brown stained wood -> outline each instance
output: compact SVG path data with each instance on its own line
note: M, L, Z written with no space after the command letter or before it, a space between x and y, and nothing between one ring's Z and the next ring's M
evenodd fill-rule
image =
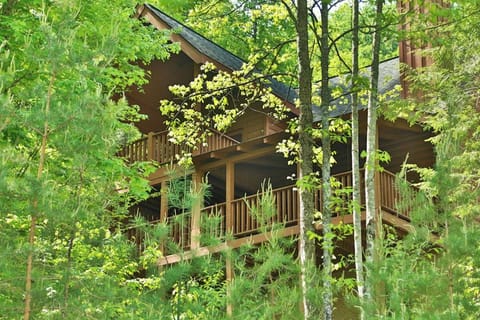
M191 250L187 251L182 254L173 254L163 257L158 260L158 266L166 265L176 263L182 261L191 259L195 257L199 257L224 251L228 249L235 249L245 245L255 245L269 240L275 237L286 237L293 236L298 234L298 226L291 226L277 231L258 234L245 237L238 239L230 240L216 246L202 247L196 250Z
M228 67L204 54L197 49L179 34L175 33L171 33L170 37L172 42L179 43L182 52L186 54L191 60L197 64L201 65L209 62L213 64L220 70L228 72L234 71ZM137 5L136 10L135 18L143 18L150 22L153 26L159 30L171 30L170 26L156 16L149 8L144 5ZM298 113L298 111L294 105L287 101L283 101L293 113Z
M225 71L232 71L223 65L211 59L207 56L203 54L193 46L188 43L185 39L178 34L172 32L171 37L172 42L179 43L182 51L190 57L195 63L199 64L203 64L207 62L211 62L219 69ZM159 30L171 29L166 23L165 23L157 18L149 9L142 5L137 8L137 16L142 17L146 19L154 26Z
M242 145L238 145L235 147L235 151L238 152L248 152L252 150L253 149L250 145L250 147Z
M228 161L232 162L236 162L245 161L245 160L258 158L269 155L275 153L275 146L262 146L257 148L253 148L250 152L238 154L236 155L231 155L227 157L223 157L219 161L206 163L204 161L206 155L202 155L193 159L196 167L201 169L205 171L208 171L225 165ZM227 148L221 151L217 151L218 153L222 152L229 153L233 150L228 150L231 148ZM235 147L232 148L235 149Z
M225 273L227 285L227 303L226 312L228 317L231 317L233 313L233 306L231 302L231 283L234 277L234 270L231 255L227 253L225 267L226 268Z
M161 185L160 196L160 222L162 222L166 221L168 214L168 185L167 181L162 181Z
M382 214L383 222L390 225L399 230L401 230L409 233L414 231L416 229L406 220L401 218L394 215L389 212L383 211Z
M243 115L239 117L227 132L227 134L231 134L240 135L243 142L253 140L265 136L266 132L266 121L267 115L263 113L258 112L248 109Z
M270 117L267 116L266 118L266 122L265 127L266 125L266 130L265 135L268 136L277 133L284 132L287 126L285 122L283 121L279 121Z
M171 264L190 259L220 252L230 249L235 249L245 245L255 245L267 241L273 237L284 237L293 236L298 234L298 226L291 226L274 232L270 232L253 235L237 239L227 241L218 245L206 247L202 247L195 250L191 250L187 251L182 254L173 254L162 257L158 261L159 266ZM413 227L409 222L388 212L382 211L383 222L403 231L408 232L414 231ZM344 216L332 218L332 224L338 224L340 223L349 224L353 223L353 219L352 215L346 215ZM321 224L316 223L315 227L317 231L321 230L322 228ZM361 220L365 222L365 212L361 212Z
M149 161L154 160L154 150L153 133L151 132L149 132L147 138L145 151L146 155L145 158Z
M175 172L176 168L181 168L175 165L163 165L154 172L148 176L150 186L151 185L161 184L164 180L165 181L171 180L172 176L172 172ZM193 174L195 172L191 169L186 169L183 167L181 167L182 171L183 172L187 175Z
M248 235L248 232L253 232L257 225L250 221L246 208L245 202L236 200L238 201L231 201L230 214L236 214L228 220L228 213L226 217L227 230L231 230L238 238L233 240L230 240L217 246L205 247L200 247L196 250L192 250L182 254L175 254L169 255L159 260L159 264L163 265L172 263L198 256L219 252L228 248L234 249L244 244L256 244L268 240L272 233L265 233ZM380 203L382 222L391 225L400 230L407 232L413 230L411 225L406 218L397 215L391 208L396 200L394 185L394 175L388 172L382 172L379 176L381 187L381 194L385 192L386 196L381 197ZM288 223L296 223L298 216L298 200L297 194L293 190L293 186L273 190L277 201L283 208L288 207L287 212L279 213L281 221ZM348 215L333 217L331 223L336 224L340 223L351 224L353 220L352 214ZM283 229L278 231L280 236L298 235L298 226L288 226ZM348 185L348 173L339 175L341 181L342 179ZM316 224L315 227L318 232L322 228L321 224ZM365 221L365 212L362 212L361 219ZM178 238L180 231L176 231L174 236ZM252 203L253 196L248 203ZM230 207L225 203L225 208ZM284 207L284 203L288 204ZM233 226L228 227L233 223Z
M233 214L232 201L234 200L235 184L235 163L229 160L226 164L226 192L225 196L226 202L226 233L228 234L232 232L234 227L233 223L234 219Z

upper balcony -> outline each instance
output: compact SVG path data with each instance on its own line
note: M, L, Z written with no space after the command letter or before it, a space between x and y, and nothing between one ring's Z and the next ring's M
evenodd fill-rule
M185 152L191 151L180 145L173 143L168 136L168 131L163 131L161 132L151 132L146 136L124 147L118 154L126 159L131 163L139 161L155 161L161 164L172 163L177 161L176 155L179 155ZM239 142L228 136L212 129L210 129L210 134L207 139L206 144L198 146L192 153L193 156L203 154L239 144Z

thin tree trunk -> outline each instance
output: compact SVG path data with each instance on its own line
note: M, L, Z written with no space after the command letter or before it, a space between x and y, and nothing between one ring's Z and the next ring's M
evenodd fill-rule
M66 271L64 279L64 303L62 313L63 317L67 316L68 303L69 297L69 287L71 270L72 260L72 256L73 246L75 238L75 231L73 231L68 241L67 258L67 262Z
M361 214L361 183L359 166L359 130L358 109L359 101L358 96L359 58L359 0L353 0L352 26L352 39L352 147L351 151L352 155L353 200L353 211L354 243L354 251L357 289L358 297L361 305L363 306L364 287L364 275L363 260L362 237ZM361 311L361 319L364 319L363 307Z
M321 13L321 35L320 42L321 64L321 86L322 132L322 191L322 197L323 201L322 212L323 242L323 286L324 292L323 299L324 319L329 320L333 318L332 272L332 264L333 244L331 234L331 216L330 199L332 194L330 181L331 175L330 164L331 152L329 128L330 119L329 118L329 110L331 97L329 85L329 55L330 51L329 44L329 19L328 15L330 2L322 0L320 9Z
M313 171L313 141L312 136L313 116L311 103L312 95L312 86L311 81L312 73L310 63L308 33L308 19L307 0L298 0L297 5L297 16L296 20L297 36L298 71L299 93L299 107L300 111L299 126L300 159L299 170L299 179L303 179L311 175ZM315 243L308 239L307 231L312 228L314 208L314 200L312 191L305 188L300 188L300 201L299 224L300 233L299 242L299 251L301 271L302 302L304 315L304 319L311 319L312 302L308 298L308 292L310 288L311 277L308 271L313 266L315 259Z
M377 162L376 158L377 138L377 114L376 110L378 106L378 89L379 67L379 58L381 34L381 24L384 0L376 0L376 18L373 45L370 88L368 103L367 134L367 153L365 175L366 217L366 262L371 266L374 262L377 248L375 244L377 236L377 224L382 222L377 220L378 218L376 203L375 176ZM366 298L369 302L373 302L373 288L371 284L372 280L367 268L367 284L365 294Z
M26 275L25 292L24 315L24 320L29 320L31 312L31 302L32 280L33 258L35 242L35 235L37 219L39 215L38 202L38 198L35 196L32 203L33 208L30 225L29 234L29 250L27 258L27 266ZM39 155L39 161L37 173L37 179L40 180L43 174L46 154L46 147L48 138L49 130L48 116L50 108L52 92L53 92L53 85L55 80L55 76L54 72L51 76L48 88L47 97L44 114L45 116L44 126L42 136L42 140Z

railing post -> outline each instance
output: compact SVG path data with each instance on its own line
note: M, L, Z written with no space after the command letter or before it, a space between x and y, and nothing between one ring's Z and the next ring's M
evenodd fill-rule
M153 132L149 132L148 134L147 141L147 161L149 161L154 160L154 156L153 158L154 152L153 134Z
M160 206L160 222L164 223L166 221L168 214L168 182L166 181L162 181L161 184L160 197L161 195Z
M231 233L233 234L233 214L234 214L233 210L232 203L234 199L235 173L235 169L234 162L228 160L226 163L226 231L225 229L226 234Z
M202 172L196 171L192 174L193 189L194 197L194 201L192 209L191 224L191 228L190 247L192 250L200 248L200 242L201 228L200 224L201 216L201 212L203 201L202 179L203 175Z
M227 303L226 310L227 316L228 318L232 318L233 313L232 294L232 289L231 287L234 276L234 271L233 267L231 251L228 251L226 255L226 266L225 264L226 271L225 269L227 288Z

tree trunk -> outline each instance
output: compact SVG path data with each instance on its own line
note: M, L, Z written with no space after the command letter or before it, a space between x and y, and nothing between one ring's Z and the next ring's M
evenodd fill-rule
M297 39L298 72L299 92L299 108L300 112L299 123L299 136L300 150L299 179L304 179L312 174L313 168L313 153L312 149L313 145L312 132L313 119L312 106L312 85L311 81L312 75L309 52L308 29L308 19L307 0L299 0L297 4L297 15L296 19ZM315 260L315 245L314 241L309 241L307 233L312 227L313 223L314 203L314 199L312 191L305 188L300 188L300 201L299 224L300 233L299 242L299 251L301 271L302 303L305 320L311 318L312 303L309 299L308 292L311 287L308 282L312 281L308 271L314 264Z
M27 258L27 264L25 286L24 320L29 320L31 312L31 299L32 281L33 259L35 240L35 235L37 219L40 213L38 207L38 199L36 195L32 202L33 209L31 219L29 233L29 250ZM46 148L49 131L48 114L49 114L54 81L55 81L55 75L54 72L51 76L47 94L44 112L45 117L42 138L39 155L39 162L37 172L37 178L39 181L42 177L44 169L46 153Z
M354 237L354 250L357 291L358 297L361 305L363 305L364 289L364 275L363 260L362 237L361 214L361 183L359 166L359 131L358 108L359 102L358 95L359 85L358 87L359 67L359 0L353 0L352 24L353 28L352 37L352 121L352 145L351 149L352 157L353 200L353 209L352 213L353 217ZM364 320L363 308L361 308L361 319Z
M330 199L332 194L330 181L331 175L330 164L331 152L329 128L330 119L329 118L329 110L331 97L329 85L329 31L328 16L330 3L322 0L320 9L321 13L321 33L320 42L321 64L321 86L322 134L322 197L323 201L322 212L323 242L323 284L324 290L323 301L324 319L329 320L333 318L332 276L332 264L333 244L331 234L331 208Z
M377 248L375 244L377 236L377 224L381 223L377 210L379 210L376 205L375 175L377 162L376 158L377 148L377 114L376 110L378 106L378 89L379 67L379 58L381 34L381 25L383 9L383 4L384 0L376 0L376 16L375 29L373 43L373 47L371 71L370 90L368 100L367 138L367 153L365 175L366 217L366 261L370 269L374 262L376 254ZM367 268L367 285L365 295L370 304L373 300L373 293L372 280Z

